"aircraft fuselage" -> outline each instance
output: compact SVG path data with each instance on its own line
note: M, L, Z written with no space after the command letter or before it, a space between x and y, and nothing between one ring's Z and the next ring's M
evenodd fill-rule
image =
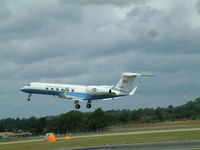
M71 98L78 99L87 100L104 99L124 96L128 94L129 93L125 93L117 91L112 89L112 86L103 86L105 85L99 86L90 86L80 85L62 84L44 83L37 82L33 82L28 85L21 88L21 91L31 94L39 94L50 95L59 96L60 98L73 99Z

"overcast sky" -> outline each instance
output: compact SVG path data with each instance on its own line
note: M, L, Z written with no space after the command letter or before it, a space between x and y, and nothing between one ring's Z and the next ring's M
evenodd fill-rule
M103 110L118 109L134 109L148 107L166 107L169 105L180 105L199 96L200 86L200 0L168 0L166 1L156 0L59 0L43 1L39 0L0 0L0 83L1 87L0 94L0 119L10 117L24 117L54 115L74 110L74 106L73 101L58 98L53 96L33 95L30 102L25 101L28 95L19 91L22 86L34 81L57 83L86 84L104 84L113 85L120 79L122 72L151 72L157 75L155 78L137 78L135 84L139 88L134 96L121 98L115 101L101 101L93 102L93 108L89 110L92 111L101 106ZM82 103L80 111L89 111L84 107L86 103Z

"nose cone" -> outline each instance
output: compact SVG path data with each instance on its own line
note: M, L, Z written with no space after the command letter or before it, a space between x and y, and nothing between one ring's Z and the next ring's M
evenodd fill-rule
M25 87L21 87L23 88L20 88L20 91L25 92Z

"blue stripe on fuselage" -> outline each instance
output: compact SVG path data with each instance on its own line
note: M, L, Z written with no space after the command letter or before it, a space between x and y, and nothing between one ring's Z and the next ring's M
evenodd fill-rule
M100 99L113 98L117 96L111 95L92 95L84 93L77 93L73 92L75 93L70 92L66 94L66 95L70 97L70 96L73 97L77 97L83 99L83 100L87 100Z
M65 95L70 97L79 98L85 100L101 99L111 98L118 97L120 96L110 95L93 95L84 93L68 92L69 93L65 93ZM63 92L59 91L46 90L30 89L23 89L22 91L27 93L38 94L53 95L59 96L63 94Z
M39 94L52 95L59 95L60 93L60 91L54 91L46 90L32 89L24 89L21 91L28 93L35 94Z

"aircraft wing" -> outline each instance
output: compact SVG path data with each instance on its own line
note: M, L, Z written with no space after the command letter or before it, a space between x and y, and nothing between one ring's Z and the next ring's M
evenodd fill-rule
M78 97L70 96L69 96L72 100L76 101L77 100L83 102L84 102L84 100Z
M78 97L70 96L58 96L61 98L68 99L76 101L77 100L83 102L84 100Z
M121 98L122 97L115 97L113 98L109 98L101 99L97 99L95 100L99 100L108 101L113 100Z
M68 99L76 101L76 100L81 101L83 102L84 100L79 97L74 96L65 94L68 93L66 91L67 87L62 93L61 92L59 97L61 98Z

